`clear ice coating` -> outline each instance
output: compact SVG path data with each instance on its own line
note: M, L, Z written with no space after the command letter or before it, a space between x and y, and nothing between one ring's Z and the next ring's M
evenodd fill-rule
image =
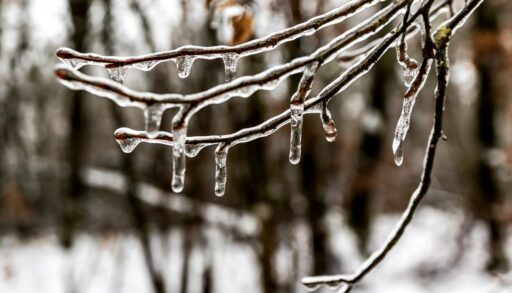
M325 133L325 137L328 142L334 142L336 138L337 134L337 130L335 124L335 123L330 112L327 108L325 104L324 106L321 113L321 117L323 128Z
M117 82L122 84L123 83L127 72L127 68L125 67L115 67L113 68L107 68L107 70L109 73L111 79Z
M404 153L403 146L406 135L410 126L411 113L415 103L415 98L404 98L404 100L401 114L396 127L392 148L393 148L393 152L395 164L398 166L402 165Z
M119 145L121 149L124 153L130 153L138 146L141 141L140 139L132 138L125 138L123 139L118 139L116 140Z
M158 134L164 109L162 105L161 104L155 103L155 104L148 106L144 109L145 127L145 129L147 133L148 138L155 138Z
M419 65L417 61L410 57L407 53L407 43L400 40L396 47L397 56L397 60L400 65L403 69L404 83L406 87L410 87L414 78L418 74Z
M173 167L172 188L174 192L178 193L182 191L184 187L185 176L186 166L186 156L185 151L186 133L187 131L186 126L182 125L177 126L173 124L173 131L172 129L173 139Z
M297 164L300 162L301 152L301 145L302 131L303 121L304 103L293 104L293 102L290 106L291 118L290 122L291 128L290 142L289 161L293 164Z
M397 166L401 166L403 162L404 154L404 140L400 139L397 139L396 136L393 141L392 147L393 151L393 155L394 161Z
M314 75L318 67L318 62L314 62L304 68L304 71L297 90L292 97L290 101L290 125L291 127L290 142L289 161L293 164L297 164L300 162L301 152L301 146L302 132L304 108L304 103L311 90L314 78Z
M191 158L196 157L202 149L208 145L209 144L201 144L192 145L186 144L188 145L185 145L185 155Z
M175 59L175 61L177 68L178 72L178 76L181 78L187 78L190 73L194 60L195 59L191 56L180 56Z
M226 162L227 160L228 146L224 144L219 144L215 151L215 161L216 165L215 178L215 192L216 196L220 197L224 195L226 186L227 176L227 166Z
M223 57L223 61L225 68L225 73L226 81L230 81L236 78L237 64L239 57L239 55L235 53L228 53L230 54L225 54Z
M403 163L404 151L404 142L410 126L412 113L417 96L423 87L427 78L431 68L432 60L429 59L425 61L425 67L420 69L417 75L414 79L410 88L406 91L403 103L401 114L397 123L392 146L395 164L399 166Z

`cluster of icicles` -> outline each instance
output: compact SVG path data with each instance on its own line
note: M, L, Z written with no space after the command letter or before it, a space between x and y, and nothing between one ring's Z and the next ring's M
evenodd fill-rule
M187 144L187 125L190 117L184 117L188 104L181 102L173 103L156 100L133 100L97 87L89 87L79 82L60 80L68 87L75 90L84 89L92 93L108 97L121 106L134 106L140 108L144 111L145 123L145 129L144 133L125 128L117 129L116 134L116 139L123 151L127 153L132 152L140 142L151 142L160 135L167 134L159 131L162 117L165 110L172 108L179 108L172 121L172 142L167 143L173 147L173 167L172 188L174 192L180 192L184 189L186 162L186 156L194 157L206 146L217 145L215 152L216 171L215 176L215 194L220 197L225 193L227 174L227 169L226 165L229 148L242 141L195 144ZM299 163L301 155L301 143L304 109L305 101L311 91L315 75L320 66L320 62L312 62L305 66L282 76L266 84L247 87L219 97L209 103L220 103L232 96L248 97L260 89L274 89L280 81L292 74L302 72L302 76L297 89L290 99L290 123L291 127L289 160L293 164ZM397 165L401 165L403 160L403 145L409 127L412 109L414 105L417 94L423 86L430 68L431 60L426 61L426 69L421 71L418 63L407 55L407 46L403 40L396 45L398 61L404 70L404 81L408 89L405 95L402 111L396 129L393 144L394 161ZM76 70L86 65L99 65L105 67L108 71L112 80L118 83L123 83L128 69L134 68L148 72L160 63L166 61L156 59L121 65L114 63L91 61L86 58L60 58L66 65ZM252 50L241 54L233 53L223 53L207 55L185 55L170 59L176 63L179 78L186 78L189 74L196 58L209 59L221 58L224 62L226 79L230 81L236 78L237 62L239 58L256 53ZM321 106L312 111L319 112L327 142L335 141L337 130L331 114L327 107L327 102L323 102ZM88 56L69 49L59 49L60 54L79 55ZM305 30L303 33L292 36L282 42L313 33ZM424 25L420 21L416 24L424 35ZM176 100L182 99L183 95L169 95ZM253 134L251 140L266 134ZM264 51L269 48L263 48L259 51Z
M140 132L125 128L121 128L116 131L116 139L123 152L130 153L143 141L149 142L159 136L160 125L164 111L177 105L155 103L151 104L128 101L117 95L112 95L112 99L121 106L136 106L143 109L145 121L145 132ZM290 162L296 164L300 161L301 141L304 110L304 103L311 90L315 74L319 66L317 61L303 68L303 75L296 92L292 97L290 103L291 121ZM186 166L185 157L195 157L202 149L211 144L186 144L187 124L177 125L183 118L180 110L173 119L172 127L173 167L172 188L174 192L181 192L184 187ZM215 176L215 194L222 197L225 192L227 175L227 156L229 148L235 144L218 143L215 152L216 171ZM122 84L130 67L148 71L154 67L155 63L137 63L130 66L114 67L105 66L112 80ZM327 142L331 142L335 140L337 132L334 121L325 103L320 113ZM179 77L184 78L188 76L193 62L193 57L177 57L176 63ZM236 77L237 56L229 55L223 56L225 67L225 74L228 81ZM75 59L61 59L66 65L76 70L85 65L91 65L91 62ZM82 84L60 80L72 89L82 89L86 87ZM279 83L274 81L266 85L262 85L261 88L272 89ZM259 88L243 90L246 95L250 95ZM99 92L97 88L88 88L92 92ZM130 138L119 134L131 134ZM104 65L95 62L95 65Z

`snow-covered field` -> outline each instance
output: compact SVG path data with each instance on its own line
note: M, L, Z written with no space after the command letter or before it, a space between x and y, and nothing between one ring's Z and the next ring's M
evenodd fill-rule
M22 242L12 237L5 237L0 240L0 293L32 293L85 292L89 293L126 292L152 292L139 242L133 235L108 235L100 237L83 234L78 237L75 247L69 251L63 250L59 245L55 234ZM454 214L427 207L420 210L404 237L380 266L355 288L353 292L367 292L420 293L424 292L477 293L491 293L512 292L512 274L492 276L483 272L486 258L485 244L486 234L483 225L477 224L470 229L463 241L463 247L457 245L462 218ZM259 292L259 271L255 252L251 246L234 242L215 229L210 229L206 233L211 254L205 253L205 249L197 245L192 248L189 271L189 292L201 292L203 272L206 260L211 258L213 265L214 292ZM183 257L182 248L183 235L177 230L171 232L165 239L155 238L153 242L161 268L165 272L168 292L179 292ZM333 232L332 246L340 261L346 269L355 268L362 260L356 252L354 238L348 228L339 228L340 221L331 218L328 222ZM384 240L399 216L381 216L376 221L371 241L373 249ZM512 242L509 238L508 253L512 258ZM453 261L457 251L462 251L459 261ZM279 261L291 254L280 253ZM306 290L297 285L297 292Z

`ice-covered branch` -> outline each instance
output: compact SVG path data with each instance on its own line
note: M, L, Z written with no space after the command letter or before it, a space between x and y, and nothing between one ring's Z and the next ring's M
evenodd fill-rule
M307 66L315 62L325 63L333 59L335 54L352 46L379 32L385 25L389 23L406 4L405 0L388 6L372 17L344 33L316 51L309 56L295 59L283 65L274 67L256 75L242 77L230 82L212 88L206 91L189 95L171 94L160 95L151 93L142 93L130 90L122 85L109 82L107 79L87 76L69 67L60 66L56 68L56 76L67 86L76 90L81 89L103 97L110 98L122 106L129 106L140 107L144 104L169 104L170 108L178 104L195 104L199 107L203 107L213 103L221 103L232 97L248 97L257 90L273 88L279 81L290 75L299 73Z
M354 273L345 275L319 276L307 277L302 280L303 284L309 288L315 289L323 285L334 287L345 285L345 291L349 290L381 262L397 243L403 234L406 228L411 221L419 205L429 189L437 144L442 135L443 125L443 117L449 77L449 69L448 54L447 50L449 42L455 31L484 0L473 0L468 2L465 7L437 29L434 35L435 44L436 48L435 59L437 74L437 87L435 93L435 107L433 124L427 146L421 179L418 186L412 195L408 205L402 216L391 233L387 241L364 262Z
M317 97L308 100L305 104L305 114L314 113L319 113L321 104L330 100L330 98L345 88L371 68L375 63L400 35L402 30L395 30L380 40L380 44L372 49L364 59L355 64L337 79L326 87ZM269 135L284 124L289 123L290 111L286 111L272 118L257 126L241 130L233 134L220 136L190 137L186 139L186 145L199 145L203 146L224 143L235 144L252 140L259 134ZM153 142L148 140L152 139L143 132L135 131L127 131L127 129L120 129L116 135L116 139L120 140L133 138L137 141L141 141L155 143L173 144L173 137L170 133L160 132ZM407 24L410 25L421 14L421 10L411 17ZM401 8L406 4L403 1ZM162 96L159 100L164 100Z
M377 33L391 21L401 10L408 3L404 0L387 6L372 17L344 33L310 55L306 57L297 58L286 64L272 68L257 75L243 77L203 92L189 95L171 94L161 95L137 92L129 89L120 84L123 80L122 67L114 67L108 66L112 76L119 84L100 78L90 77L68 66L57 66L55 70L56 75L63 84L74 90L85 90L97 95L111 99L121 106L131 106L138 107L144 110L146 121L146 129L149 138L156 137L162 114L167 108L179 108L172 121L173 147L173 174L172 187L175 192L180 192L184 185L185 161L185 148L188 124L193 115L201 109L209 105L222 103L234 97L248 97L258 90L271 90L282 80L293 74L301 72L308 72L307 68L315 67L315 71L322 65L334 59L341 50L362 41L368 37ZM293 142L297 142L295 150L300 148L300 140L294 138L300 138L300 132L295 130L292 134L292 148L293 150ZM298 162L301 153L295 151L295 157L291 158L291 162ZM314 78L314 72L307 78L310 85ZM131 144L123 143L124 149L131 150ZM331 121L329 131L333 132ZM307 97L301 96L302 101Z
M356 80L367 72L382 56L401 35L403 28L401 29L396 29L382 38L380 44L372 49L365 58L354 64L339 77L322 90L316 97L307 100L304 104L304 114L320 113L325 119L321 119L327 124L326 128L331 131L328 137L332 137L335 130L333 123L329 123L328 114L324 112L325 106L333 96L347 87ZM207 146L221 144L232 146L254 140L271 134L281 127L291 122L291 111L288 110L256 126L244 129L231 134L225 135L191 137L187 137L185 141L185 154L189 156L194 156L198 151ZM140 131L136 131L126 128L122 128L116 131L115 138L122 144L127 141L131 144L137 144L141 142L156 143L170 145L175 145L174 139L172 133L161 132L153 139L147 136L146 132ZM417 12L407 23L409 25L425 10L425 6Z
M449 73L447 47L452 36L483 0L469 0L464 8L454 14L431 35L431 20L438 17L451 1L443 1L432 9L435 0L396 0L367 19L345 32L311 54L274 67L255 75L235 79L202 92L186 95L172 93L160 94L132 90L122 84L127 69L132 67L147 71L161 62L173 60L177 65L179 77L187 77L195 58L209 59L222 58L226 68L227 76L234 76L237 60L242 57L270 50L284 43L315 32L323 27L339 22L373 4L379 0L353 0L346 5L281 32L237 46L196 47L186 46L175 50L136 57L113 57L79 53L69 49L59 49L57 55L66 65L58 65L55 69L55 74L64 85L74 90L85 90L93 94L112 100L120 106L138 107L144 111L145 120L145 132L124 128L116 130L115 137L124 152L132 152L140 142L164 144L173 147L173 172L172 187L176 193L184 188L186 157L195 157L204 147L215 146L215 194L220 197L225 193L228 171L227 166L228 154L233 146L270 135L287 124L291 125L290 148L290 162L298 163L300 158L303 115L319 114L327 141L333 141L336 136L336 127L328 108L329 101L369 71L390 48L397 48L398 63L403 66L406 88L402 111L395 132L393 147L396 164L401 165L403 158L403 143L409 128L412 110L418 93L422 90L434 60L436 65L437 79L434 120L427 147L421 179L398 223L385 243L376 251L352 274L308 277L301 280L308 289L315 289L323 285L334 287L345 285L344 290L348 291L380 263L400 239L429 188L437 144L442 135L443 116ZM223 103L235 97L250 97L257 91L274 89L278 83L294 74L302 74L297 90L289 99L289 109L257 125L224 135L187 136L187 126L193 115L209 105ZM309 97L316 73L323 65L337 59L350 62L350 66L340 75L334 79L315 96ZM420 64L407 55L406 41L417 33L421 33L423 60ZM103 66L108 69L114 81L87 75L78 71L81 66L90 64ZM347 52L352 47L376 35L402 13L404 17L398 27L358 49ZM179 109L173 118L171 132L159 131L163 111L170 108Z
M125 57L109 56L105 56L89 53L81 53L68 48L60 48L57 52L58 57L73 68L77 69L85 65L99 65L108 68L131 67L146 71L150 70L159 63L167 61L174 61L178 68L180 77L187 77L194 59L210 59L223 58L227 69L234 64L240 58L272 50L282 44L289 42L306 35L310 35L325 27L333 25L340 22L353 15L381 1L379 0L352 0L341 7L332 10L324 14L313 18L305 22L269 35L263 38L250 41L246 43L235 46L216 46L212 47L186 46L178 48L174 50L139 56Z

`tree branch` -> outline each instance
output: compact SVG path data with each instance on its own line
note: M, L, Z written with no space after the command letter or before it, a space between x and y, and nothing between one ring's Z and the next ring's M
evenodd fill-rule
M309 288L317 288L322 285L333 286L339 286L346 283L346 291L350 290L352 286L357 283L383 260L387 254L396 244L404 233L405 229L411 221L419 205L429 189L437 144L442 135L443 123L443 118L449 75L448 46L453 33L484 0L473 0L468 3L466 7L459 12L452 18L440 26L435 33L434 37L436 48L435 60L437 73L437 86L435 94L435 108L433 124L427 146L421 179L418 186L411 196L409 203L405 211L386 241L379 250L375 251L353 274L345 275L319 276L307 277L302 280L302 283Z
M379 2L379 0L353 0L342 7L334 9L324 14L313 18L305 22L278 32L272 34L266 37L254 40L235 46L215 46L211 47L191 46L184 46L174 50L139 56L126 57L106 56L88 53L81 53L68 48L61 48L57 50L57 56L62 59L67 60L71 60L82 61L81 65L100 65L110 67L117 67L131 65L135 65L150 62L155 62L149 68L144 65L137 67L140 69L149 70L158 63L188 56L197 58L208 59L222 58L224 54L237 54L239 58L272 50L283 44L294 40L305 35L313 34L325 27L338 23L360 11Z

